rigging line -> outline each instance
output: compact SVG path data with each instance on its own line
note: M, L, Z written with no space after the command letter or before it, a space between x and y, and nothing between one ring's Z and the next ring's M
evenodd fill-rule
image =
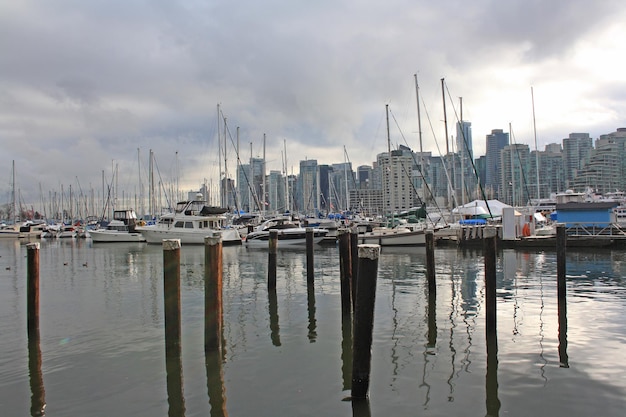
M252 191L252 195L256 206L259 211L263 211L263 207L261 207L261 203L256 191L251 183L245 170L242 170L243 176L245 180L249 190ZM237 165L238 169L242 164L239 151L235 145L229 126L223 113L220 108L220 116L224 119L225 123L226 130L230 139L232 145L235 150ZM265 164L265 161L262 162ZM221 178L221 172L220 175Z
M411 151L411 156L416 167L418 167L418 171L435 205L435 206L441 215L442 211L438 205L431 189L427 182L421 167L416 161L415 154ZM393 119L406 145L410 148L406 139L396 119L394 114L390 110ZM417 197L420 204L423 206L424 202L419 196L419 194L414 184L411 181L411 185ZM409 174L403 164L402 168L408 178L410 178ZM430 220L429 216L427 214L427 219ZM434 227L435 223L431 220Z
M519 152L513 131L512 127L510 127L512 139L515 146L515 151L520 167L521 174L522 178L523 186L527 196L527 201L529 204L530 200L530 194L528 186L527 177L526 179L525 171L523 168L521 157ZM513 175L513 167L511 167L511 175Z
M425 103L422 99L422 103L423 103L425 108L424 109L433 138L441 159L444 164L444 172L446 176L447 182L449 187L452 187L451 180L448 171L445 167L445 162L443 159L442 153L438 143L430 117L425 105ZM458 205L456 201L456 197L453 193L453 197L455 205ZM437 208L441 211L438 205L435 203Z
M478 174L477 169L473 160L473 156L470 155L469 159L473 170L476 177L478 181L479 188L484 201L487 208L491 217L494 218L490 208L484 189L480 181L480 178ZM452 104L453 112L458 123L460 121L455 107L450 94L447 84L444 83L447 93L448 91L448 96ZM469 148L465 134L464 129L461 129L462 134L465 147L469 154Z

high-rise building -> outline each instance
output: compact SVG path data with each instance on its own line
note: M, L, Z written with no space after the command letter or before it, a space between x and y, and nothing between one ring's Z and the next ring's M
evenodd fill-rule
M509 144L509 133L504 133L502 129L493 129L491 133L486 136L486 151L485 184L484 184L486 193L492 195L496 198L501 198L501 161L500 154L502 149Z
M317 205L318 198L318 183L317 160L312 159L300 161L300 168L298 180L297 199L297 206L293 209L308 215L314 215L320 209Z
M579 170L582 169L587 162L593 148L592 140L588 133L570 133L568 138L563 139L563 159L565 171L565 178L568 187L571 187L570 182L576 177Z

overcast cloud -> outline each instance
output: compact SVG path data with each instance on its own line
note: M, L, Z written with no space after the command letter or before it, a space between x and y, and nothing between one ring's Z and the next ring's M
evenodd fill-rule
M459 113L459 97L463 97L463 118L472 123L475 156L484 154L485 135L496 129L512 130L515 141L534 147L531 88L534 93L538 146L561 141L572 132L589 132L594 138L626 125L626 79L624 75L626 3L621 0L491 0L461 1L391 0L287 1L55 0L1 0L0 7L0 153L2 205L10 188L12 159L16 162L17 181L23 201L36 202L50 190L101 188L102 172L109 182L116 164L119 168L119 186L131 193L137 191L139 158L145 182L148 153L152 148L163 181L173 181L178 168L181 190L198 189L204 179L215 181L218 175L217 106L219 102L233 139L239 126L242 160L261 155L265 133L268 170L283 170L283 151L286 144L289 173L298 171L298 161L306 158L329 164L345 161L343 147L354 167L373 162L378 153L386 151L385 104L391 106L391 142L419 149L414 73L420 84L424 149L436 155L445 148L441 80L445 77L449 131L454 134L455 112ZM235 159L229 158L229 171L234 177Z

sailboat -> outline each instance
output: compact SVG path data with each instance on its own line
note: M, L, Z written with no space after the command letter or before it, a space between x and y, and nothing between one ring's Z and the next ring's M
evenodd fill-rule
M13 224L8 225L4 223L0 224L0 238L18 238L20 233L17 223L16 201L15 194L15 163L13 160L12 167L12 190L11 195L12 199L11 204L11 215L13 218Z
M370 231L358 235L358 241L362 244L377 244L381 246L425 246L426 241L425 234L426 228L425 223L413 223L405 222L393 227L375 227ZM392 157L389 130L389 114L388 105L386 105L387 125L388 159L391 170ZM394 200L393 195L394 187L389 180L389 189L392 205ZM394 208L393 206L389 208L393 214ZM392 213L392 222L394 217Z

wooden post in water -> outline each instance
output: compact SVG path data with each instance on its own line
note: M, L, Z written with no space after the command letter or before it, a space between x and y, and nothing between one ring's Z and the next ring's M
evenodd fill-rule
M313 249L314 241L314 230L310 227L306 227L306 259L307 267L306 265L307 277L307 284L310 286L314 284L314 253Z
M348 229L340 229L338 232L339 256L340 262L340 282L341 302L342 316L351 316L352 310L352 304L351 283L352 279L351 240L351 236Z
M268 289L276 289L276 280L277 258L278 232L277 230L270 230L269 235L269 239L268 243L269 247L268 258Z
M214 232L213 236L205 237L204 243L205 245L205 301L205 351L215 351L220 349L221 345L223 318L222 293L223 266L222 247L222 238L220 232Z
M433 230L428 230L425 232L426 248L426 256L427 278L429 294L436 294L435 270L434 249L434 234Z
M371 352L374 312L378 266L380 251L380 245L358 245L359 274L353 325L354 329L353 342L353 362L351 396L354 399L366 398L368 393L371 364Z
M486 316L486 332L488 337L497 334L496 319L496 242L497 236L495 227L486 227L484 235L484 254L485 276L485 294Z
M27 244L27 330L29 335L33 332L39 332L39 254L40 244L36 242Z
M181 247L179 239L165 239L162 243L163 247L164 293L164 313L165 323L166 353L168 353L170 348L180 348L181 332L180 288L180 249Z
M567 238L565 224L557 224L557 239L556 243L557 249L557 286L558 308L558 337L559 343L558 347L560 363L560 367L569 368L569 363L567 349L567 313L566 290L566 246Z
M39 317L39 257L40 243L36 242L27 244L27 319L28 353L29 379L31 390L31 416L43 416L45 413L45 390L43 382L42 365L42 358L40 344Z
M168 415L184 415L185 406L184 404L182 374L181 345L181 316L180 293L180 239L164 239L162 243L163 247L163 265L164 277L163 281L164 297L165 340L166 358L166 376L169 410Z
M350 277L350 282L352 302L352 310L354 311L356 299L356 293L358 274L359 265L358 248L358 231L356 227L352 227L350 234L350 249L352 269Z

